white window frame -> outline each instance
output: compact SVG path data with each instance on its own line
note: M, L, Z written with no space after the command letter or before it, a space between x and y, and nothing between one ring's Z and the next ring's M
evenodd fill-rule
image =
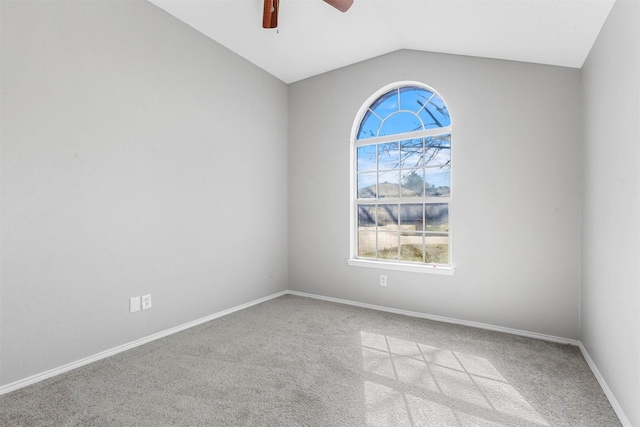
M453 207L453 189L447 199L422 197L420 202L427 200L434 203L447 203L449 212L449 265L433 264L426 263L422 264L397 261L392 261L377 259L361 258L357 257L357 234L358 230L357 223L358 202L357 195L357 150L358 146L397 141L407 139L406 136L413 138L425 137L444 134L446 132L452 135L452 124L444 128L430 129L414 132L365 139L358 141L357 136L361 122L369 108L377 99L392 90L408 86L420 87L432 92L444 101L443 97L431 87L416 81L400 81L385 86L374 93L362 104L356 116L352 127L350 139L350 257L347 261L350 266L354 266L421 273L426 273L452 276L455 271L452 258L453 248L453 229L451 220ZM453 149L450 154L453 158ZM449 105L445 103L450 112Z

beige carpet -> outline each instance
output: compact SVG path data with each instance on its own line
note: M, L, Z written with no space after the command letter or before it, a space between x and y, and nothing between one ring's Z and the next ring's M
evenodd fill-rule
M0 397L0 426L419 426L616 426L621 425L585 361L576 347L287 295L117 355Z

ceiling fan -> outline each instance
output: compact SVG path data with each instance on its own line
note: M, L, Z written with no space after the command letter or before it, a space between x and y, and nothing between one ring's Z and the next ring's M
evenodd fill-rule
M278 20L279 0L264 0L263 19L263 28L277 28L278 24ZM324 1L342 12L346 12L350 8L353 3L353 0L322 0Z

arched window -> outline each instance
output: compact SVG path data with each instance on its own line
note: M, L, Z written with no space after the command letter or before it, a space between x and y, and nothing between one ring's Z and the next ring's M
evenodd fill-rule
M351 264L388 267L421 267L413 270L424 271L426 266L436 269L451 270L450 217L451 185L451 119L448 108L440 95L428 86L413 82L403 82L385 87L369 99L362 107L355 121L352 133L352 249Z

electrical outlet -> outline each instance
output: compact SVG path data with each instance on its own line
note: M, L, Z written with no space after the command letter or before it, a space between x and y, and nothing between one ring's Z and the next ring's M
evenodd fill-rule
M383 286L387 286L387 276L385 275L380 275L380 285Z
M142 310L150 309L152 306L151 299L151 295L149 294L150 295L145 295L141 297L142 299Z
M141 310L141 301L140 297L132 297L134 298L130 298L130 313L136 312Z

